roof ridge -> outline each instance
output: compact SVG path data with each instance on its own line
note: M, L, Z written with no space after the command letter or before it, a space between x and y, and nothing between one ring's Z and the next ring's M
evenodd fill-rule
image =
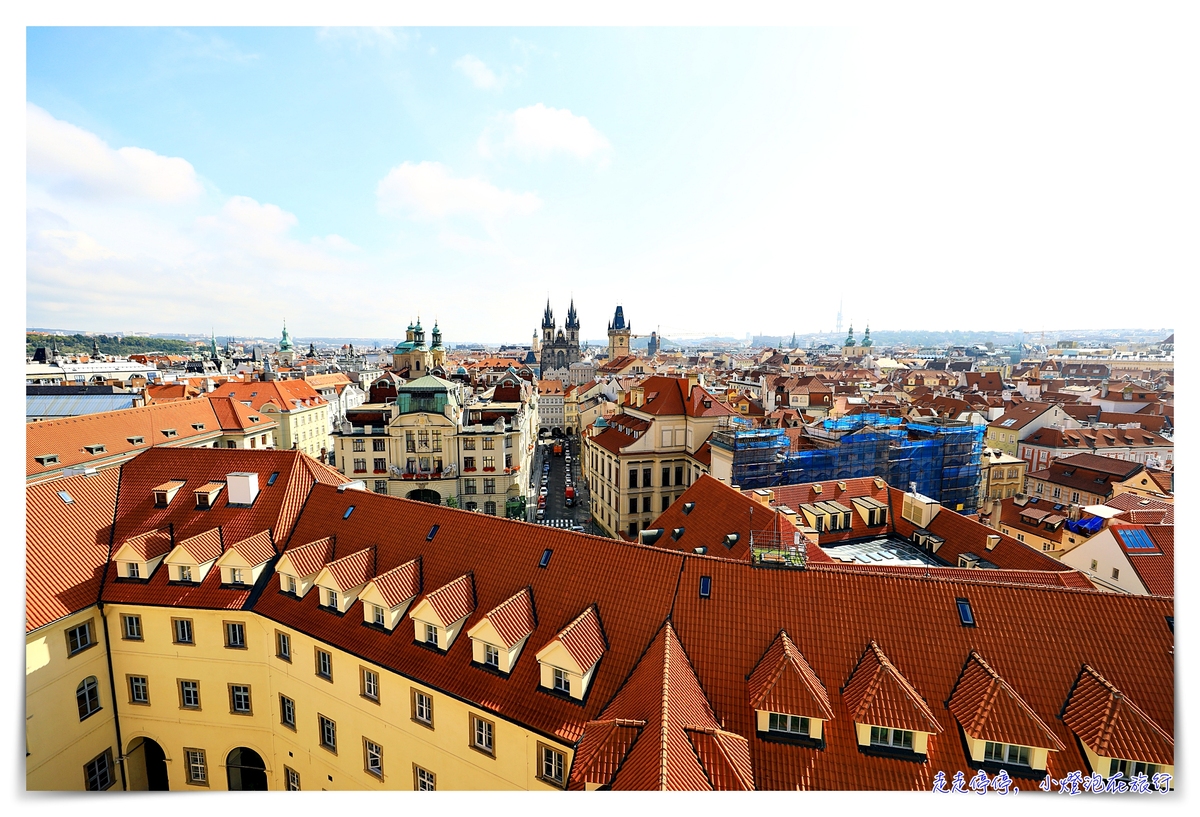
M660 731L660 766L659 791L667 791L667 772L669 745L668 727L669 709L670 669L670 640L674 635L674 629L668 618L664 625L664 652L661 700Z

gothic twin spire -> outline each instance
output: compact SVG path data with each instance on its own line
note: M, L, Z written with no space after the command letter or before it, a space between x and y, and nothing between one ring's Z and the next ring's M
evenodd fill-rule
M572 298L570 302L565 328L579 330L579 322ZM552 309L548 298L545 309L542 324L542 329L553 329L555 326Z

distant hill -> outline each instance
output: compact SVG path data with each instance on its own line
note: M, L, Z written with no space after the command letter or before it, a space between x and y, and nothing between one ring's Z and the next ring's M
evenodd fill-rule
M149 353L188 354L196 352L196 346L191 342L157 337L93 335L76 334L68 335L49 335L34 333L26 333L26 354L31 355L36 348L57 346L60 351L66 354L90 354L93 350L93 341L97 342L102 353L107 354L125 356L138 353Z

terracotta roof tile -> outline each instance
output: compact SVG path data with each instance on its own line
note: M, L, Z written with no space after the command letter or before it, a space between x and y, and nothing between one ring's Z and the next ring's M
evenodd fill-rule
M826 720L833 719L833 714L826 689L784 630L778 636L768 649L747 681L747 689L751 708L761 710Z
M176 547L182 549L200 565L216 559L224 552L223 540L221 529L216 527L177 542Z
M228 551L238 553L249 565L256 566L268 561L276 555L274 544L269 530L265 530L243 539L228 547Z
M1062 742L1006 681L976 652L972 650L946 706L959 722L967 735L974 739L1061 751L1066 748Z
M1062 719L1085 744L1100 756L1166 765L1174 765L1174 739L1148 715L1090 665L1084 664L1063 713Z
M634 742L638 739L646 725L645 720L610 719L590 721L585 725L574 755L568 788L574 790L583 790L586 784L610 786Z
M553 640L558 640L585 673L601 658L607 649L607 643L596 606L592 604L556 634Z
M458 621L474 611L476 604L473 577L472 573L467 573L440 587L427 595L427 599L444 623L448 625Z
M25 620L27 633L96 603L108 552L119 478L118 469L109 469L90 476L69 477L26 488L25 495L26 535L25 560ZM68 503L58 495L63 491L72 500Z
M912 685L888 659L876 642L872 639L842 691L847 707L854 722L924 732L939 733L943 730L926 702Z
M487 613L486 617L503 640L505 647L511 649L531 634L536 626L536 620L531 589L526 586L492 610Z
M167 528L159 528L128 538L114 549L114 554L127 546L144 560L149 560L169 553L173 546L171 531Z
M717 729L685 727L685 732L708 777L712 789L716 791L754 791L753 771L747 739L743 736Z
M421 592L421 561L419 557L377 575L372 581L389 607L397 607L413 598Z
M326 537L294 547L289 547L285 553L290 563L300 577L313 576L320 572L329 561L333 552L333 541L331 537Z
M330 562L325 566L339 589L344 592L364 584L371 579L373 575L375 548L368 547Z

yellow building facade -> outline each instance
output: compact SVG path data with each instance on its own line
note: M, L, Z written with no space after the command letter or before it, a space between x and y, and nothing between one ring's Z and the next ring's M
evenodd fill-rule
M95 606L32 633L27 640L27 712L27 789L86 790L86 765L98 756L111 755L111 789L218 790L264 787L271 790L412 790L422 785L451 790L550 790L562 787L541 775L545 746L563 755L563 781L569 772L573 747L252 612L109 604L104 607L111 636L112 686L103 640L68 658L66 631L90 620L102 636L101 616ZM77 685L89 677L98 680L99 710L80 721L73 702Z

